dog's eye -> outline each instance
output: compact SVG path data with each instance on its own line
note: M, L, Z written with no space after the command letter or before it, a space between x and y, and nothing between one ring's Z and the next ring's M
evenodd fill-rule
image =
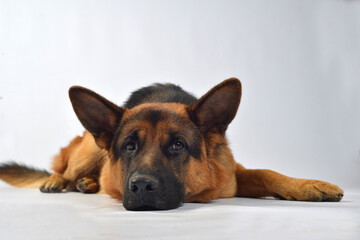
M175 141L172 146L171 149L171 150L175 151L179 151L183 149L184 147L184 143L180 141Z
M136 143L131 141L127 142L125 145L125 149L128 151L132 151L136 150Z

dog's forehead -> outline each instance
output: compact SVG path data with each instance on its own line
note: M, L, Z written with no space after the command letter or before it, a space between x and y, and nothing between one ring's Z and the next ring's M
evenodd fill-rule
M149 103L147 104L143 104L131 109L127 109L124 114L122 123L124 130L129 130L129 131L133 128L137 128L139 127L147 129L150 128L154 129L167 128L173 129L180 128L186 124L190 122L186 109L186 105L175 103Z
M175 103L148 103L146 104L142 104L138 106L131 109L127 109L124 114L123 118L126 120L133 120L147 121L153 124L155 124L160 121L164 121L169 120L173 118L184 117L188 116L186 109L186 105Z

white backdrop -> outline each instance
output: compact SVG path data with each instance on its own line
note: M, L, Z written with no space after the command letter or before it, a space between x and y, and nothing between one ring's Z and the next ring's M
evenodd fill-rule
M123 103L131 91L154 82L173 82L199 96L224 79L237 76L243 82L243 96L237 116L229 128L228 135L236 160L251 168L269 168L295 177L318 178L336 183L346 189L359 187L360 155L360 1L323 0L283 1L254 0L242 1L183 0L131 1L108 0L90 1L34 1L0 0L0 162L14 160L43 168L49 168L51 158L76 135L81 134L83 129L72 110L67 94L68 88L73 85L81 85L92 89L119 104Z

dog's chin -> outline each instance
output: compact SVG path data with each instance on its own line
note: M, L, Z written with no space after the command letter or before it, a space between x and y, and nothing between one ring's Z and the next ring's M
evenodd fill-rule
M159 209L153 206L150 206L145 205L141 206L130 209L127 208L127 210L136 211L154 211L165 210L163 209Z
M173 201L165 202L167 201L161 202L163 201L159 202L155 201L147 202L136 200L130 198L126 198L124 195L123 204L123 205L126 210L135 211L155 211L168 210L175 209L181 206L182 206L183 202L181 201L176 201L178 202Z
M175 207L161 208L159 208L155 206L141 205L143 206L139 206L131 209L126 208L127 210L136 211L156 211L169 210L178 208L180 205Z

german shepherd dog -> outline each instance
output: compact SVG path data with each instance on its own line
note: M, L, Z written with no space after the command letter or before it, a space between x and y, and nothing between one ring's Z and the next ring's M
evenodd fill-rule
M105 192L114 198L123 202L123 206L129 210L161 210L177 208L185 202L208 202L212 199L238 197L250 197L257 198L270 196L280 199L304 201L340 201L344 193L339 187L323 181L291 178L270 170L250 170L235 162L227 142L225 135L228 126L235 116L240 102L242 89L240 81L234 77L220 83L198 99L173 84L157 84L135 91L121 108L94 92L82 87L76 86L70 88L69 94L75 113L86 130L82 137L76 137L54 158L52 166L53 174L13 163L2 164L0 168L0 178L14 186L23 187L40 187L40 191L46 193L56 193L70 191L78 191L85 193Z

